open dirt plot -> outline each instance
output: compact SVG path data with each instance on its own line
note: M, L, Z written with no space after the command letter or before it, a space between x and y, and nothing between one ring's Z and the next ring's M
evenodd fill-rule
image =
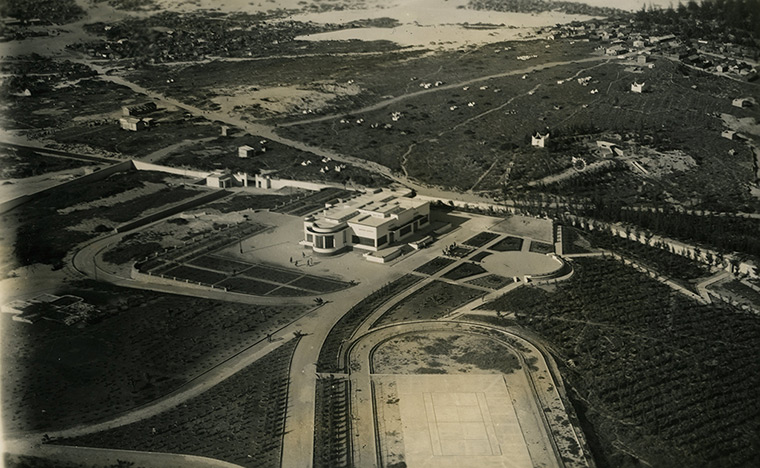
M375 350L372 357L373 372L380 374L440 374L481 373L507 374L521 368L518 358L507 348L498 342L483 336L448 332L425 332L404 334L383 342Z

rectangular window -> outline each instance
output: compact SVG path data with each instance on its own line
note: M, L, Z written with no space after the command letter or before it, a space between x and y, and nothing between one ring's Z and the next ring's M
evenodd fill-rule
M330 249L334 248L335 244L334 243L334 237L332 236L325 236L324 240L325 242L325 248Z
M424 215L419 221L419 225L421 226L428 223L429 219L429 217L428 215Z
M377 239L377 246L381 246L387 243L387 235L384 235Z
M362 245L375 247L375 241L374 239L356 236L352 236L352 240L353 244L357 244Z
M324 237L320 236L316 236L316 247L319 248L324 248Z
M314 236L311 234L307 234L307 240L308 242L312 242L312 244L314 240Z
M411 225L408 225L400 229L400 237L402 237L406 235L411 232L412 228Z

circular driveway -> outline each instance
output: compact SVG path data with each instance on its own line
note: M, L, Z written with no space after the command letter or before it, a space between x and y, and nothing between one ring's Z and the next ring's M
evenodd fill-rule
M530 252L509 251L505 252L494 253L484 258L481 262L481 266L490 272L496 274L506 277L521 277L525 275L545 275L553 272L561 268L563 264L560 260L552 256Z

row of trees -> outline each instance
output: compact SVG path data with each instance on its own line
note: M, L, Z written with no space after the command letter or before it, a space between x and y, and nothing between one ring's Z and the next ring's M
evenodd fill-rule
M279 468L287 407L289 381L288 376L291 357L297 343L297 338L281 346L239 373L222 382L208 391L170 410L142 421L106 431L70 439L61 439L52 442L73 445L190 454L220 459L248 467L265 468Z
M748 466L760 456L760 444L750 436L760 431L760 398L755 390L760 382L760 364L754 356L754 349L760 337L760 318L725 305L700 305L643 274L612 259L580 258L573 261L576 273L570 280L559 284L553 293L530 287L519 288L485 307L494 310L515 312L519 323L545 337L560 352L559 359L565 366L563 374L570 388L590 407L587 414L600 443L599 466L634 466L642 461L653 466Z

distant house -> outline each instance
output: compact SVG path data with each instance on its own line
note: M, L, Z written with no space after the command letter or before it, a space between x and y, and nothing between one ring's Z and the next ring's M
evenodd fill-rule
M742 108L751 107L754 103L752 99L750 98L737 98L732 101L732 105L736 107Z
M137 132L148 128L153 120L149 118L125 117L119 118L120 126L123 130L133 131Z
M633 43L633 47L636 48L643 48L645 47L645 43L644 40L638 39L640 40L634 40Z
M734 140L737 139L737 135L735 131L730 130L726 130L721 133L722 137L730 140Z
M148 102L129 106L122 106L122 116L128 116L143 115L157 110L157 105L153 102Z
M617 44L619 45L614 45L610 47L609 47L605 50L605 54L609 56L616 56L624 54L629 51L622 45Z
M631 86L631 91L635 93L641 93L643 92L645 87L645 83L643 81L642 83L634 82Z
M254 156L256 152L254 148L248 145L243 145L245 146L240 146L238 150L238 154L239 158L248 158Z
M537 132L536 134L532 135L531 142L532 146L535 147L544 148L547 142L549 137L549 133L543 134Z
M644 54L637 56L636 62L639 64L646 64L651 61L651 58L647 55L642 55Z
M609 156L614 155L623 156L624 154L622 148L619 147L617 143L605 141L596 141L598 147L601 151L603 156Z
M227 171L220 171L209 174L206 179L206 184L208 187L219 188L230 188L233 184L233 178L232 174Z

